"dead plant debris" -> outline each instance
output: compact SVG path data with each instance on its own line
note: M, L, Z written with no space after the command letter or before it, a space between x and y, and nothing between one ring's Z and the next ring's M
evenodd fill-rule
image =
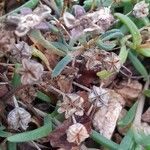
M144 149L149 146L150 128L150 102L149 104L150 93L149 82L150 78L149 74L150 66L149 62L150 52L150 13L149 0L132 1L114 0L57 0L1 0L0 3L0 149L4 150L6 149L10 150L15 149L20 150L33 149L44 150L48 149L55 150L83 150L98 149L123 150Z

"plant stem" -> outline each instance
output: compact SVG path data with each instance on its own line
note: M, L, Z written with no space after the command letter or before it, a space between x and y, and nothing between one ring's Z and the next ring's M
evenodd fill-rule
M16 108L19 107L17 100L15 96L13 96L13 101Z
M136 125L140 125L141 123L141 117L142 115L145 102L145 97L142 93L139 98L138 103L137 109L135 117L133 124ZM143 91L148 89L150 82L149 76L145 84Z
M85 86L82 85L76 82L73 82L73 84L85 90L86 91L91 92L91 90Z

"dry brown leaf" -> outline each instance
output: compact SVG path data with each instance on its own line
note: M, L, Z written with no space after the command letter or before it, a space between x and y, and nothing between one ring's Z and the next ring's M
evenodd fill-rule
M85 111L86 114L91 106L91 104L88 100L88 93L84 91L79 91L77 92L84 100L84 105L83 103L84 107L83 107Z
M79 72L80 75L79 76L76 80L76 82L83 85L87 87L89 87L95 83L97 82L98 83L99 82L99 78L96 76L96 72L89 70L91 71L84 70L83 68L83 71L81 67L81 72Z
M0 16L2 16L4 12L4 7L5 1L1 0L0 3Z
M46 58L48 59L50 67L53 68L56 66L59 60L59 56L50 52L49 50L46 50L43 52Z
M50 143L52 146L53 147L57 147L64 148L66 150L70 150L71 148L76 146L77 145L73 143L69 143L66 139L67 138L66 134L66 131L72 123L71 120L72 119L67 119L69 120L64 121L61 125L52 132L49 137L50 141Z
M8 91L8 89L6 85L0 85L0 97L3 97Z
M122 138L120 134L116 133L113 135L113 141L118 144L120 144L122 140Z
M67 140L66 132L70 125L71 127L72 123L71 118L66 120L63 123L55 129L49 136L50 144L51 142L52 147L63 148L66 150L74 150L74 149L76 150L77 149L77 145L73 143L69 143ZM91 120L89 116L83 115L85 116L79 117L77 117L75 118L77 122L83 124L88 132L89 135L91 132Z
M121 95L117 94L114 90L109 90L110 98L108 102L108 106L105 106L105 105L100 108L99 109L95 114L94 118L93 119L93 125L95 128L97 130L103 135L107 138L109 139L111 138L116 126L117 120L122 109L125 102L124 101L124 100Z
M142 121L143 121L150 124L150 106L144 113L142 116Z
M73 89L72 86L73 79L71 78L67 78L63 75L59 76L61 77L58 77L57 83L60 90L65 93L71 93L72 89Z
M15 36L13 32L12 31L0 30L0 56L6 55L6 53L10 52L14 47L15 40Z
M21 101L25 103L29 103L29 104L33 102L34 101L36 96L37 88L32 86L31 84L30 86L24 87L24 88L19 90L19 91L16 92L16 96L18 96Z
M136 80L131 80L130 84L129 82L128 84L127 81L124 81L120 82L118 88L115 89L115 91L121 95L125 100L135 100L137 97L138 99L138 97L142 91L142 84L140 83Z

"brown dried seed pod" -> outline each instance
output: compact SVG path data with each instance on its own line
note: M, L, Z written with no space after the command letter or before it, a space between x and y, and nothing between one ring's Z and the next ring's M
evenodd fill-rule
M144 2L146 1L142 1L138 3L134 6L133 11L133 15L137 18L141 18L145 17L149 14L149 10L148 6L149 8L149 3Z
M10 127L11 128L16 130L21 127L24 131L25 130L28 128L28 124L31 120L31 116L29 112L27 112L24 108L18 107L14 108L11 112L10 111L7 117L7 120Z
M59 102L58 105L59 106L61 107L58 109L59 114L60 113L64 113L65 111L65 118L68 118L74 114L78 116L83 116L84 112L83 106L82 106L84 101L83 98L76 94L72 93L73 94L66 94L64 98L63 97L63 102Z
M85 139L89 137L89 135L87 131L87 130L83 124L79 123L76 123L72 125L68 128L67 133L67 141L71 143L75 143L79 145L79 144L85 140Z
M92 89L89 95L89 101L93 103L95 103L93 104L97 107L100 107L104 105L106 106L107 105L110 98L110 96L107 89L99 87L93 86L93 91Z
M21 83L24 85L29 84L33 84L35 82L40 80L43 73L44 68L43 67L41 64L35 61L26 59L23 59L22 62L23 68L20 69L20 73L22 74L21 79Z

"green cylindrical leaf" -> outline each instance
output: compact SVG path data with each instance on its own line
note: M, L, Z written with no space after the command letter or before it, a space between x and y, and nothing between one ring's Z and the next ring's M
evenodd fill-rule
M109 148L111 150L118 150L118 147L119 145L110 140L109 140L103 136L99 133L93 130L90 136L92 139L93 140L97 143L104 146L105 147Z
M15 87L19 86L21 83L21 77L19 73L17 71L21 66L21 64L15 64L15 69L14 74L12 80L12 85Z
M125 116L126 117L124 117L120 120L118 121L118 125L121 126L126 126L132 123L133 120L135 116L138 103L137 101L130 109Z
M125 136L122 140L119 146L118 150L130 150L133 146L135 142L133 136L134 138L134 135L131 129L129 129Z
M143 77L147 78L148 77L148 73L145 67L144 66L136 56L130 51L129 50L129 55L128 55L130 60L135 68Z
M125 63L128 56L128 53L129 49L128 51L125 45L122 45L121 50L120 48L119 58L122 64L124 64Z
M38 138L46 137L52 130L52 123L47 123L49 124L46 124L43 126L34 130L21 133L13 135L7 138L8 141L13 142L25 142L40 139Z
M54 46L48 41L44 38L39 30L34 30L29 34L31 35L29 35L31 39L33 39L40 44L45 48L49 50L53 53L61 56L65 56L66 54L62 51L58 49Z
M39 91L36 93L36 97L46 102L51 102L51 100L49 96L48 96L44 93L40 91Z
M150 48L139 48L137 51L137 52L146 57L150 57Z
M133 48L135 49L141 44L142 40L141 35L137 27L133 21L127 16L123 14L119 13L115 13L114 15L119 19L120 19L120 21L124 23L128 28L131 34L132 34Z
M72 61L72 59L73 59L71 55L67 55L59 62L58 63L52 72L52 76L53 78L58 76L66 66L66 65Z

